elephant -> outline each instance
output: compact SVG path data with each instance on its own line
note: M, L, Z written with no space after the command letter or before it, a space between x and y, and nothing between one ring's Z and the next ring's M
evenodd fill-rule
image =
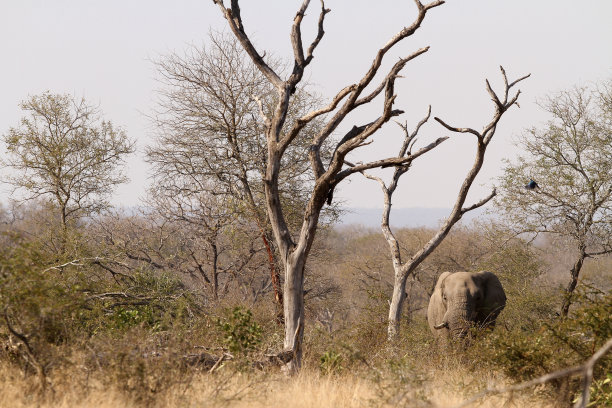
M462 339L466 337L470 327L494 327L496 319L506 304L506 296L500 281L494 273L486 271L478 272L443 272L438 279L430 300L427 312L428 323L432 332L443 344L447 344L449 339Z

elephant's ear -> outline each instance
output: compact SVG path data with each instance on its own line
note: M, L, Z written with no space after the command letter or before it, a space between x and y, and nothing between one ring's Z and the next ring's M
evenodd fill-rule
M434 294L437 293L441 296L441 294L443 287L444 281L448 276L452 274L451 272L443 272L439 277L437 281L436 285L434 289Z
M444 280L452 273L449 272L443 272L438 278L430 298L427 311L427 317L430 328L436 334L438 329L443 326L436 327L445 322L446 306L444 305L442 293Z
M483 292L483 300L479 312L480 317L484 320L495 319L497 316L505 306L506 302L506 296L500 281L494 273L487 271L482 271L474 274L474 278L478 281L479 286Z

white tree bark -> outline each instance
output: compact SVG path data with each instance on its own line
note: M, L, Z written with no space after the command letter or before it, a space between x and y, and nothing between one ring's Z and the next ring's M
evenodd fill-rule
M387 186L381 178L372 176L364 173L365 176L378 182L382 186L384 201L384 206L381 224L382 231L389 246L394 269L394 287L389 311L388 324L388 336L391 340L397 335L404 301L406 297L405 288L407 279L426 258L444 239L453 227L465 213L480 207L490 201L497 194L494 189L491 194L472 206L463 207L469 191L484 162L486 150L496 130L497 125L504 113L517 102L520 91L509 99L509 92L512 87L529 76L522 77L509 84L504 69L500 67L505 85L504 94L502 99L493 91L487 79L486 87L495 105L495 113L492 119L484 128L482 133L470 128L457 128L449 126L439 118L434 119L450 131L461 133L470 133L476 136L477 142L477 149L473 165L466 175L450 214L444 223L430 240L406 262L402 261L398 242L390 228L389 221L393 194L398 184L400 177L407 172L409 165L396 166L391 183ZM405 134L405 140L397 157L402 157L411 153L411 149L419 130L424 123L428 121L431 111L431 107L426 117L420 122L411 134L406 125L402 126ZM429 150L439 144L440 139L432 145L420 150Z
M267 211L285 270L284 302L285 324L285 349L294 352L289 368L294 371L300 366L304 323L304 267L316 233L321 210L336 185L350 175L371 168L408 165L417 155L388 158L343 168L345 155L360 147L388 121L403 112L393 109L395 80L407 62L428 51L428 47L420 49L396 62L378 85L367 93L366 89L372 84L388 51L419 28L428 10L443 4L442 0L434 1L425 5L416 0L418 15L412 24L399 31L377 52L369 69L359 81L342 88L328 104L305 115L288 126L288 131L281 132L285 123L292 96L302 79L305 69L313 59L313 53L324 35L324 19L329 11L322 0L316 36L306 50L302 42L301 23L311 0L304 0L295 17L290 35L294 57L294 67L288 78L284 79L269 66L250 40L244 28L238 0L231 0L227 9L223 0L212 0L218 5L230 28L257 67L277 89L278 101L273 113L267 116L261 111L265 123L268 150L266 175L264 179ZM312 136L312 143L309 155L315 182L312 188L300 231L292 234L285 220L279 194L279 175L284 152L309 122L330 113L321 131ZM383 96L382 113L378 118L364 125L355 125L338 145L331 161L326 169L320 154L321 146L353 110L360 106L371 102L379 95Z

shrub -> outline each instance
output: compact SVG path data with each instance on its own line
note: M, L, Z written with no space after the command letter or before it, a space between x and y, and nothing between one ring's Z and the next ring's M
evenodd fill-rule
M177 279L165 274L143 270L132 274L129 280L116 281L106 274L101 274L97 267L84 261L57 260L38 240L24 240L16 234L9 236L5 233L1 238L9 238L6 245L0 245L0 346L6 361L24 368L26 374L37 372L42 381L52 371L68 365L75 360L73 354L96 343L95 338L101 337L115 345L127 336L133 339L136 328L140 339L132 342L144 342L155 333L166 332L178 337L187 329L196 325L198 306L195 299ZM61 268L54 265L67 264Z
M341 366L343 359L342 355L334 350L329 350L322 355L320 359L320 364L319 368L322 374L328 375L334 373L341 371Z
M603 292L584 284L576 294L576 310L567 318L559 318L541 321L538 329L534 332L530 330L498 331L497 335L485 341L491 342L478 350L488 350L493 354L488 356L495 366L499 367L511 378L522 381L557 370L582 363L587 359L612 336L612 294ZM594 370L594 387L599 387L597 398L606 400L605 390L610 388L606 381L606 374L612 370L612 356L607 355L600 360ZM552 382L553 386L562 391L563 398L578 391L581 383L575 378Z
M247 354L255 349L261 343L262 337L262 329L260 325L253 320L251 310L239 306L232 309L228 317L218 320L217 323L223 334L223 342L228 348L230 352L234 353Z
M591 397L588 407L612 407L612 373L608 373L605 378L598 380L594 380L590 388L590 393ZM578 401L580 397L577 395L573 402L574 404Z

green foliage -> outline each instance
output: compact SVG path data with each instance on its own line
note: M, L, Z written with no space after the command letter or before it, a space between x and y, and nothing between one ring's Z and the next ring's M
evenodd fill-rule
M612 336L612 294L602 292L587 285L576 294L577 303L580 305L570 317L541 321L537 330L515 330L511 332L498 331L497 335L488 340L490 344L482 345L481 349L487 350L492 354L487 356L495 365L503 370L509 377L522 381L560 369L583 363ZM594 370L594 377L597 385L605 387L605 374L612 370L612 356L608 355L601 359ZM571 390L577 390L580 384L576 379L570 382L563 381L555 383L558 387L565 383L570 385Z
M595 352L607 339L612 338L612 297L612 293L605 293L594 287L585 284L576 295L576 299L580 306L574 312L570 318L559 320L548 326L550 331L553 336L583 358L587 358Z
M6 245L0 246L0 344L14 344L9 360L26 368L26 372L32 372L31 368L59 367L69 361L68 355L84 344L89 344L97 337L109 335L117 341L139 327L142 333L150 334L172 330L177 336L194 325L194 318L198 307L193 297L175 277L147 270L136 272L125 282L102 276L96 266L85 261L72 262L49 252L48 248L38 240L24 240L18 234L10 233L0 237L7 238Z
M88 105L84 99L79 100L69 95L52 94L48 92L30 97L19 105L25 114L18 127L12 128L2 138L6 144L8 153L4 163L15 170L16 174L8 177L6 181L23 190L33 198L43 196L54 202L58 210L57 215L65 230L69 221L98 212L108 207L108 197L115 186L128 180L120 168L123 163L124 157L134 152L134 142L129 139L123 130L100 118L99 109L92 105Z
M247 354L254 350L262 341L262 329L260 325L253 320L251 309L245 309L239 305L231 310L228 317L218 320L217 323L223 334L223 342L228 348L230 352L235 353Z
M590 401L587 407L612 407L612 373L608 373L605 378L598 380L594 380L590 388ZM579 395L574 399L573 403L575 403L579 400L580 396Z
M384 362L384 366L380 368L374 376L373 380L375 384L376 400L372 400L373 406L399 406L422 407L428 407L432 405L423 391L423 385L428 380L427 376L420 368L416 366L413 360L404 356L393 355Z
M145 324L155 329L159 327L156 323L156 320L153 311L151 307L146 306L141 308L119 308L115 310L112 315L112 320L114 320L115 326L117 329L122 330L141 324Z
M334 350L329 350L324 353L320 358L320 364L319 368L322 374L328 375L335 373L340 372L342 368L341 363L342 365L343 359L342 355Z
M53 344L60 344L67 340L73 332L72 326L77 319L76 310L83 299L83 294L71 288L72 282L80 279L79 275L69 272L63 275L52 269L44 269L44 263L45 253L34 243L24 242L0 254L0 267L3 272L0 278L0 309L5 312L9 320L17 331L27 336L31 333L39 340Z

